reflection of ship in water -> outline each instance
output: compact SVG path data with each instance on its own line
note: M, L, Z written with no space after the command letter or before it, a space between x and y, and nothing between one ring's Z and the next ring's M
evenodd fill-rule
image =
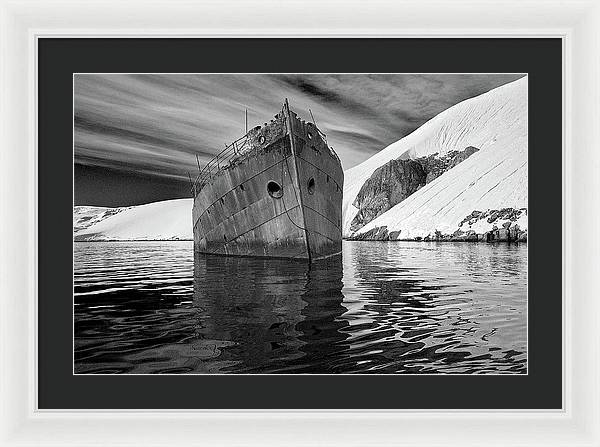
M205 369L215 372L261 373L312 372L325 372L329 369L328 358L348 348L344 342L349 335L342 331L348 325L348 321L338 318L347 311L342 304L342 265L339 256L310 265L274 259L212 256L196 254L194 276L194 303L198 311L197 336L208 345L212 343L215 347L215 357L206 360L211 364Z

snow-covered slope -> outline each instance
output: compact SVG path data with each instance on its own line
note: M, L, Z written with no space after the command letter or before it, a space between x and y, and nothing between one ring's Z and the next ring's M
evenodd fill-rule
M98 222L127 208L113 208L89 206L74 206L73 221L73 229L74 233L81 231Z
M461 151L470 145L480 150L460 164L451 169L360 229L355 234L363 233L378 227L387 226L388 231L401 231L399 238L424 237L439 232L449 234L457 230L465 218L474 211L527 208L527 76L518 80L462 102L442 112L409 135L394 143L361 164L345 172L345 181L343 205L344 236L351 236L350 225L358 210L353 203L361 187L376 169L391 160L399 158L417 158L437 153L444 154L452 150ZM519 225L522 229L527 227L526 213L519 218ZM462 230L470 229L463 225ZM479 227L486 224L479 222Z
M192 216L191 212L193 203L192 199L174 199L136 206L120 208L109 208L80 206L74 207L74 239L78 241L90 240L193 240L192 225Z

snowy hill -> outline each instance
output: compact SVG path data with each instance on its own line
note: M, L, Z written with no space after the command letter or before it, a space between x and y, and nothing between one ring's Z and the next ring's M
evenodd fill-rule
M111 208L80 206L74 207L73 223L74 227L74 241L129 240L192 240L192 216L191 212L193 203L192 199L174 199L131 207Z
M74 233L79 232L113 215L128 208L112 208L89 206L78 206L74 207L73 222L73 229Z
M457 104L439 114L409 135L394 143L361 164L346 171L343 204L344 237L410 239L467 233L483 234L490 231L509 227L527 230L527 76L518 80ZM463 151L469 147L480 149L400 202L359 229L350 230L351 223L359 211L354 204L361 188L378 168L393 160L415 160L434 155L439 156L455 151Z

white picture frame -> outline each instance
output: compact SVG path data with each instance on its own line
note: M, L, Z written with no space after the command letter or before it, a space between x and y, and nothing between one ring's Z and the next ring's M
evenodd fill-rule
M208 445L340 445L347 446L396 445L484 446L489 445L600 446L600 175L600 4L596 1L512 0L486 1L383 1L363 2L326 0L283 3L275 0L210 2L166 1L6 1L0 0L0 185L0 251L0 368L0 445ZM553 411L407 411L40 411L36 405L37 195L36 42L39 37L64 37L410 37L560 37L564 44L562 217L563 227L562 241L563 253L563 379L564 409Z

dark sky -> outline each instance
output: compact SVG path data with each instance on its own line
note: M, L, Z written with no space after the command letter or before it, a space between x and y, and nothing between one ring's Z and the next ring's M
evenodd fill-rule
M438 75L388 74L344 74L212 75L172 74L158 75L136 74L76 74L74 78L75 166L75 205L124 206L189 196L187 172L197 173L195 154L199 155L202 165L228 144L244 134L244 109L248 109L249 128L268 122L281 108L284 98L289 98L291 109L305 119L310 119L308 108L312 110L317 124L341 158L344 169L355 166L390 144L406 135L443 110L459 102L521 77L513 74Z

